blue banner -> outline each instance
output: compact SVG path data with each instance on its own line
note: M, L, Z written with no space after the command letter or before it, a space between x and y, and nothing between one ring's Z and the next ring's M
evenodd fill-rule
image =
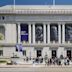
M26 24L21 24L21 41L28 41L28 25Z

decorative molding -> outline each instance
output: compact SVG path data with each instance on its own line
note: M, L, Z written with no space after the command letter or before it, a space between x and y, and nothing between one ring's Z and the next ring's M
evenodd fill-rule
M2 10L4 9L0 10L0 14L65 14L63 15L68 14L72 14L72 9L29 9L17 10Z

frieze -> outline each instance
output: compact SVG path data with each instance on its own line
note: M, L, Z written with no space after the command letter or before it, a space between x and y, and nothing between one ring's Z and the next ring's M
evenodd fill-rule
M13 22L18 21L18 22L21 21L19 22L24 21L43 21L41 22L46 21L72 21L72 16L70 15L49 15L45 16L47 15L41 15L43 16L39 15L34 16L36 15L31 16L30 14L30 16L26 15L28 16L23 15L25 16L19 15L13 16L9 15L11 16L5 16L5 20L2 21L6 21L6 22L9 21L15 21ZM1 22L2 20L0 20Z

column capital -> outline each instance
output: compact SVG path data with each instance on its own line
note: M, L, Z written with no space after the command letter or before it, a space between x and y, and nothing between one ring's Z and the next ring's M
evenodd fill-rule
M33 23L31 22L25 22L29 25L31 25Z
M65 22L60 22L64 25L67 23Z
M41 23L44 25L45 25L48 23L46 22Z
M36 22L31 22L31 24L35 25Z
M18 22L16 24L20 25L22 23Z
M51 23L52 22L47 22L45 23L50 25Z
M61 25L62 23L63 22L58 22L58 25Z
M33 23L28 23L29 26L33 25L31 24Z

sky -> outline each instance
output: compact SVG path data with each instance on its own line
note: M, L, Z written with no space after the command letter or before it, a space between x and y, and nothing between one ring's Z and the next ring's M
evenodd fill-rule
M16 4L17 5L52 5L53 4L53 0L15 0ZM58 5L72 5L72 0L55 0L57 6ZM13 2L14 0L0 0L0 6L7 5L13 5Z

